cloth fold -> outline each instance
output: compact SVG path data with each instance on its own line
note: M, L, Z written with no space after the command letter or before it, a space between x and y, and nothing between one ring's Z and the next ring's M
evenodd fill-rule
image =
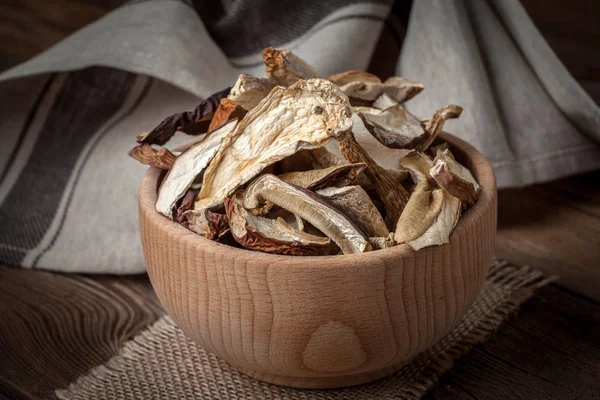
M0 263L73 272L112 273L137 273L145 270L138 238L136 192L145 168L126 157L137 133L151 129L166 115L194 107L202 98L233 83L239 71L264 76L260 50L269 45L290 48L325 77L344 70L373 68L387 60L372 59L377 45L401 38L393 21L404 20L390 1L337 0L323 4L287 0L235 1L138 0L127 4L81 30L39 56L0 75L0 95L4 104L0 111ZM414 0L397 72L407 78L425 83L426 90L406 105L420 117L428 117L435 108L454 102L466 108L460 119L448 122L447 130L471 142L490 160L496 171L499 187L522 186L600 168L600 109L569 74L546 43L517 0Z

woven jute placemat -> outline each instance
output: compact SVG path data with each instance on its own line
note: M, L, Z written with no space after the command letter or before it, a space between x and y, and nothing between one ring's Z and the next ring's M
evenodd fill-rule
M418 399L437 383L440 376L451 367L453 362L483 341L499 327L505 319L533 294L533 290L547 284L550 280L537 271L524 267L513 266L505 262L494 261L481 293L457 327L429 350L419 355L394 375L368 384L349 388L328 390L306 390L286 388L264 383L239 373L225 362L195 344L179 329L169 317L164 317L123 346L119 354L105 364L95 368L87 375L80 378L65 390L59 390L55 393L59 399L80 400L105 399L109 400L134 399L249 399L321 400L326 399Z

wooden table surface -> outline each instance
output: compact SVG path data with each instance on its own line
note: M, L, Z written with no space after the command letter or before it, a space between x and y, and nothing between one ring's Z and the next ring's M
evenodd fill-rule
M499 227L497 243L497 255L519 264L527 264L559 277L558 282L540 290L490 339L459 360L451 371L443 376L439 385L427 395L428 399L600 399L600 185L600 171L527 188L501 191L499 197ZM0 265L0 398L15 399L54 398L53 392L115 355L122 344L138 333L164 313L145 275L127 277L72 275L18 269ZM0 5L0 70L38 53L70 33L121 4L122 0L56 0L49 2L34 0L4 0ZM600 2L581 0L524 0L527 10L555 50L576 78L600 83L600 31L596 28L600 14Z

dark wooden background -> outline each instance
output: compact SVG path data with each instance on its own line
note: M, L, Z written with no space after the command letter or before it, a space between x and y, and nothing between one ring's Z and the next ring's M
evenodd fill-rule
M595 172L550 183L500 192L497 255L520 264L527 264L559 277L558 283L542 289L488 341L464 357L443 377L439 386L427 396L432 399L600 399L600 172ZM145 275L126 277L71 275L0 266L0 398L15 399L54 398L53 392L115 355L121 345L158 318L163 312ZM0 4L0 70L10 67L43 51L69 34L122 4L123 0L3 0ZM592 90L600 86L600 0L524 0L523 4L548 41L574 76Z

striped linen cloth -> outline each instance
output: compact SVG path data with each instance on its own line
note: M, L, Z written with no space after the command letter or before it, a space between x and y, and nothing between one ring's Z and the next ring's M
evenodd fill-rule
M600 109L560 63L517 0L416 0L412 2L333 0L325 2L286 0L140 0L130 2L71 36L39 56L0 75L0 263L70 272L137 274L145 269L138 232L136 194L145 167L126 157L137 133L151 129L166 115L193 107L204 97L233 83L240 71L265 76L260 51L267 46L287 47L310 63L323 77L348 69L370 70L384 76L395 74L424 83L427 89L406 106L422 118L446 103L458 103L466 109L459 120L449 122L446 129L476 145L494 165L500 187L521 186L600 168Z

